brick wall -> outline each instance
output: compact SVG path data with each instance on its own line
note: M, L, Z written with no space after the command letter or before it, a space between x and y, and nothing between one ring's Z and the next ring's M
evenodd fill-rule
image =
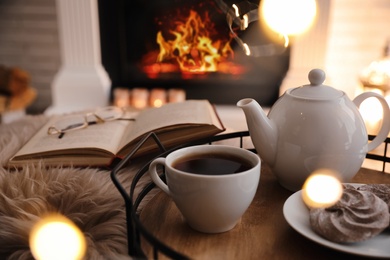
M37 89L38 97L32 106L28 109L30 113L39 113L44 111L51 103L51 84L55 75L59 68L60 64L60 51L58 35L56 9L56 1L52 0L0 0L0 64L7 66L17 66L29 72L32 80L31 85Z

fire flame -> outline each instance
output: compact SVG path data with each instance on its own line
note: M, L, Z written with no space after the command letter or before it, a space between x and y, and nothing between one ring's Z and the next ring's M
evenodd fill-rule
M191 10L189 15L185 22L177 21L175 30L168 30L173 37L172 40L165 39L161 30L157 34L157 42L161 48L157 58L157 62L166 62L174 60L178 63L182 72L198 73L207 72L214 72L218 70L218 64L231 56L233 58L234 53L230 45L230 40L217 40L213 41L211 37L210 32L207 27L211 22L206 13L204 22L197 12Z

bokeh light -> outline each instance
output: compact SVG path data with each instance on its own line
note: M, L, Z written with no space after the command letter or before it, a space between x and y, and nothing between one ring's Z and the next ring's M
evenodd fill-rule
M318 208L329 207L333 205L341 198L343 191L343 187L339 179L333 171L322 169L313 173L305 182L302 191L302 197L305 204L309 207L314 208Z
M262 0L260 4L259 11L259 16L264 23L273 31L283 35L296 35L301 34L308 30L313 23L315 19L317 12L317 6L315 0Z
M58 214L50 215L43 218L35 224L30 234L30 249L35 259L42 260L54 259L59 260L74 260L83 259L86 249L86 244L85 237L75 224L65 217Z

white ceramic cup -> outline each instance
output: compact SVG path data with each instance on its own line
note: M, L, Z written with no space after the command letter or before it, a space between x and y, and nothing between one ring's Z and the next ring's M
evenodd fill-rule
M231 146L219 145L199 145L180 149L171 153L165 158L157 158L150 164L149 173L154 183L171 197L189 225L189 226L198 231L206 233L219 233L227 231L233 228L250 205L256 193L260 178L261 161L258 155L244 149ZM229 155L240 158L245 161L249 162L250 166L249 170L244 171L232 174L212 175L195 174L182 171L172 167L173 163L177 162L181 158L185 158L200 155L209 155L214 153ZM157 165L165 165L166 185L161 179L158 174Z

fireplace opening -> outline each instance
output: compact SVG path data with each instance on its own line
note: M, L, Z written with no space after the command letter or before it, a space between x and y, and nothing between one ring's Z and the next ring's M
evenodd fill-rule
M257 21L249 21L247 28L243 31L237 21L244 20L242 15L236 17L234 11L240 8L241 14L251 14L252 18L257 16L257 12L254 8L258 3L249 1L195 0L149 0L115 1L99 0L99 11L102 57L102 62L111 79L113 89L117 87L136 88L181 88L185 90L188 99L207 99L216 104L234 104L241 98L250 97L255 99L262 105L271 106L279 96L279 88L289 67L290 47L283 47L284 41L275 42L264 32ZM271 45L284 50L268 54L248 53L248 49L243 48L243 42L255 51L260 48L267 49Z

